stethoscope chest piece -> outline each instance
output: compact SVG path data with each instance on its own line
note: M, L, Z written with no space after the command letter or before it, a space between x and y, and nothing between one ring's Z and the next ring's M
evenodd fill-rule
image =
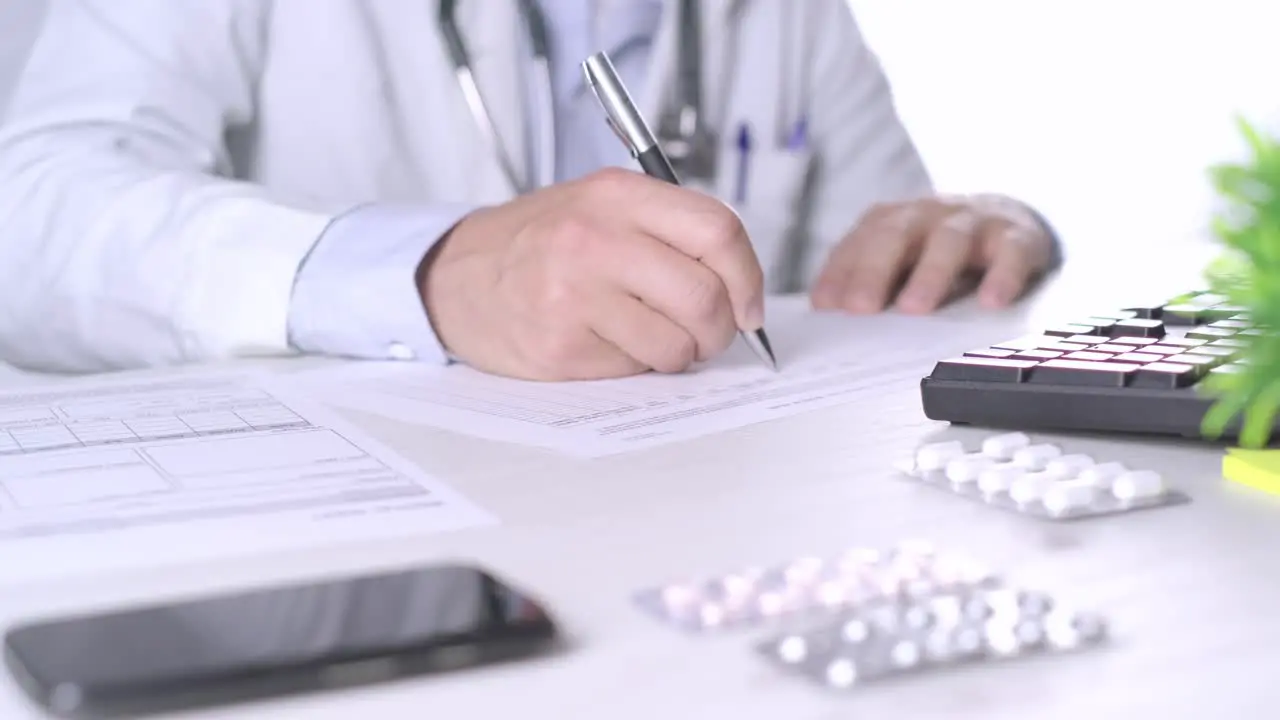
M710 181L715 178L717 169L717 144L715 135L703 112L705 106L702 84L702 20L696 0L680 0L677 6L678 24L677 54L675 84L669 109L660 116L657 129L657 136L678 176L687 181Z
M711 129L699 124L689 129L687 117L682 120L680 111L674 110L661 116L657 130L658 140L662 145L679 177L686 181L711 181L717 176L718 145L716 136Z

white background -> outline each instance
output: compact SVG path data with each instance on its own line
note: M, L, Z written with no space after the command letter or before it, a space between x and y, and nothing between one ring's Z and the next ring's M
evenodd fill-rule
M1233 114L1241 112L1260 122L1271 122L1280 106L1280 46L1273 40L1280 25L1280 5L1256 0L1161 2L1150 0L970 0L851 0L869 41L882 57L905 119L943 190L996 190L1018 195L1040 206L1060 227L1070 246L1093 255L1114 243L1160 246L1202 235L1213 204L1204 173L1209 165L1239 152Z
M1114 242L1164 244L1202 230L1210 204L1203 169L1237 148L1231 116L1240 111L1264 120L1280 107L1280 45L1272 40L1280 22L1280 5L1259 0L1190 0L1178 3L1134 0L851 0L868 38L885 63L905 117L940 184L946 190L997 190L1023 196L1051 214L1073 246L1090 250ZM38 20L43 0L0 0L0 108Z
M1037 205L1054 221L1077 256L1105 252L1116 245L1151 245L1157 251L1171 243L1203 237L1212 204L1204 173L1208 165L1235 153L1239 146L1232 122L1237 111L1266 123L1280 107L1280 45L1272 40L1280 22L1280 4L1254 0L1189 0L1180 3L1128 0L851 0L867 37L886 65L902 112L941 188L947 191L998 191L1016 195ZM0 109L38 20L44 0L0 0Z

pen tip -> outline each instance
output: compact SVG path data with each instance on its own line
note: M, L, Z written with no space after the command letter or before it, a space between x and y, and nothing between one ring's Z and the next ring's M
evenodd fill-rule
M755 352L757 356L776 372L778 368L777 361L769 340L762 328L747 334L748 343Z

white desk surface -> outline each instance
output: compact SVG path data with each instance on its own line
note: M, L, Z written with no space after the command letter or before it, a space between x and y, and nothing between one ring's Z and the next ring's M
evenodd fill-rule
M0 600L4 616L93 606L449 558L474 559L544 598L571 638L572 649L554 658L343 692L183 715L200 718L346 720L353 718L515 718L642 720L680 718L822 720L841 718L956 718L1066 720L1097 717L1274 718L1273 671L1280 663L1280 501L1221 481L1221 449L1185 443L1120 439L1059 438L1068 447L1158 470L1195 498L1189 506L1059 526L1018 517L894 479L891 464L930 437L981 435L924 419L915 382L878 386L848 405L654 450L591 461L575 460L360 416L363 426L500 516L502 526L348 548L343 553L298 554L21 589ZM1107 613L1114 633L1110 646L1079 654L924 675L842 696L774 672L749 650L757 632L689 638L654 622L631 606L633 591L662 581L856 546L886 547L912 537L972 552L1022 584L1037 585ZM1130 297L1150 283L1151 255L1145 262L1117 258L1081 264L1015 311L986 316L962 305L948 311L990 325L993 341L1081 307L1079 298ZM35 717L6 679L0 682L0 718ZM926 373L935 355L922 348L919 368Z

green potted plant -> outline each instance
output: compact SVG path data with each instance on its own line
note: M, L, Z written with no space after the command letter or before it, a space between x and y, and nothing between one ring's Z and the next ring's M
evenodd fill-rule
M1202 429L1207 437L1219 438L1234 421L1240 420L1239 446L1260 447L1269 443L1273 421L1280 410L1280 335L1274 331L1280 327L1280 140L1266 135L1243 119L1237 123L1246 143L1247 154L1238 162L1220 164L1210 169L1211 183L1224 206L1214 219L1213 232L1223 247L1221 256L1207 269L1206 277L1211 291L1229 298L1230 303L1244 308L1260 332L1245 337L1247 344L1241 351L1239 372L1214 374L1209 387L1218 397L1203 421Z

